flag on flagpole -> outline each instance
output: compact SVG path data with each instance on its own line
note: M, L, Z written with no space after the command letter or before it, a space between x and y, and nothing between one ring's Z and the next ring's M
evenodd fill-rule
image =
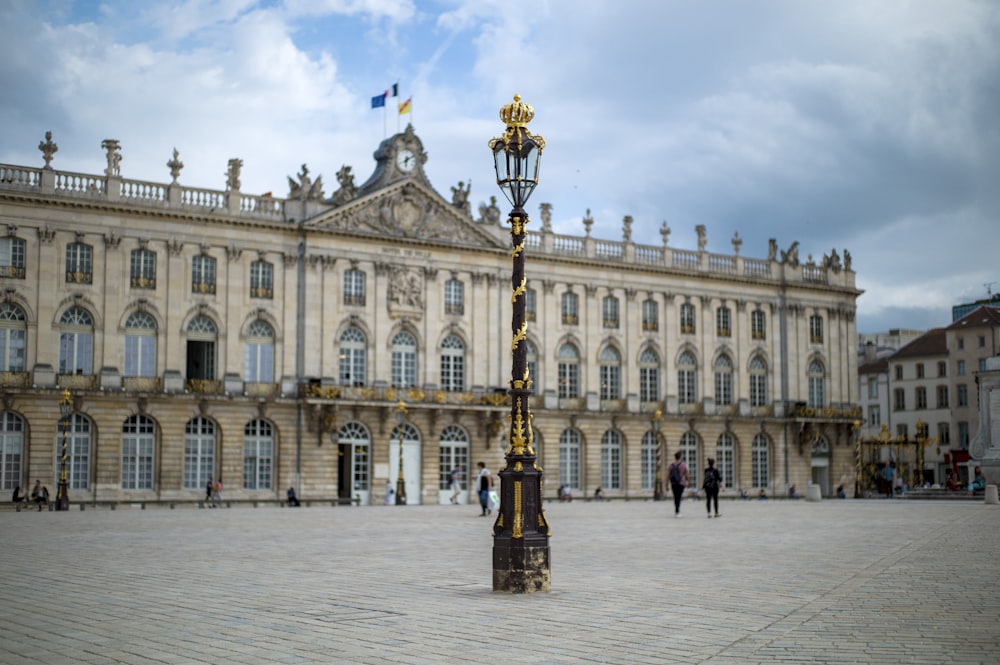
M371 108L377 108L385 106L386 102L387 93L384 92L371 98Z
M398 109L399 115L407 114L411 112L412 104L412 96L403 102L398 104Z
M398 86L399 86L398 82L392 85L391 92L391 96L394 97L398 97ZM388 90L387 93L389 92Z

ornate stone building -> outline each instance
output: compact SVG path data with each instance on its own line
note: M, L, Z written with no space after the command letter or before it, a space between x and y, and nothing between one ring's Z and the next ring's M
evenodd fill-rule
M497 469L506 446L510 349L510 249L505 217L493 198L474 215L462 182L444 199L425 178L423 145L410 126L377 147L373 174L358 186L348 166L338 173L338 188L329 198L304 164L285 199L240 191L241 160L230 160L225 191L180 185L182 163L174 152L169 185L123 178L119 142L104 141L108 167L99 176L54 170L52 136L40 144L45 166L0 165L0 219L7 234L0 243L3 488L56 482L65 440L71 501L172 501L200 499L209 478L223 478L226 499L279 500L292 484L304 499L379 504L402 469L409 504L447 502L447 471L457 463L468 473L478 459ZM542 204L538 222L530 224L527 297L535 440L551 497L561 483L588 494L600 485L607 497L651 498L658 459L681 449L697 475L707 457L717 458L728 491L782 493L789 483L819 482L826 492L854 472L853 423L857 416L855 278L847 251L800 263L797 242L781 253L772 239L767 258L744 258L737 234L730 256L707 252L704 226L696 250L672 248L666 223L658 246L633 243L628 216L619 242L592 238L588 213L583 237L553 234L550 205ZM64 395L70 416L59 415Z

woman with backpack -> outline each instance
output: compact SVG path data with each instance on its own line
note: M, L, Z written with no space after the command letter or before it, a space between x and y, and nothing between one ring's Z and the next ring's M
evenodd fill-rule
M705 470L703 488L706 493L706 508L708 513L707 517L712 518L712 509L714 501L715 518L719 517L718 498L722 478L720 473L714 466L715 460L710 457L707 461L708 466Z
M688 475L688 468L682 459L682 452L679 451L675 453L675 461L668 466L668 476L674 500L675 508L675 518L680 518L680 507L683 496L684 490L689 480Z

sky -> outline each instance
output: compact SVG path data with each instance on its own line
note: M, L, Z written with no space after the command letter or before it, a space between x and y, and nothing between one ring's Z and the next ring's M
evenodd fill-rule
M801 260L848 249L857 275L859 333L949 325L950 306L1000 293L1000 4L994 0L699 0L149 0L0 0L0 164L42 165L38 144L49 130L58 146L53 168L100 174L106 165L101 140L120 140L122 177L166 183L173 149L180 151L183 185L222 190L229 158L243 158L242 192L283 195L303 163L333 194L340 166L350 165L360 185L374 170L373 152L384 138L412 124L429 157L424 167L434 187L447 198L457 182L470 183L472 210L498 192L487 141L503 132L498 109L518 94L536 110L529 129L546 140L538 186L527 208L536 219L539 202L551 203L554 232L583 236L582 218L590 211L595 238L621 240L623 216L633 216L632 240L658 246L665 221L673 248L696 249L696 225L707 227L707 251L731 255L734 232L743 239L741 255L766 259L770 237L782 250L799 240ZM371 109L371 99L398 82L400 95L384 109ZM399 116L394 104L412 97L412 114Z

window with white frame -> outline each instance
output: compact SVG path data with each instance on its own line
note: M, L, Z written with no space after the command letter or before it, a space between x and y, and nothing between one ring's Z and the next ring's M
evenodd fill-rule
M156 377L156 367L157 329L155 320L147 313L138 311L130 314L125 324L125 350L124 377Z
M352 488L356 491L368 491L370 487L369 477L371 437L369 432L362 424L355 422L348 422L338 430L338 443L349 448L351 456L351 463L353 467Z
M577 490L580 486L581 437L576 429L564 429L560 436L559 449L559 480L561 485L566 485Z
M811 315L809 318L810 342L816 344L822 344L824 339L823 330L823 317L819 315Z
M273 265L266 261L262 260L258 260L251 263L250 270L250 298L268 299L272 299L274 290Z
M731 310L727 307L722 306L716 309L716 333L718 337L730 337L732 333L732 329Z
M417 346L415 338L409 332L401 331L393 337L391 345L391 377L392 387L399 388L409 388L416 385L417 375Z
M716 449L716 466L722 477L722 487L730 489L734 487L735 469L735 453L736 447L733 435L729 433L722 433L718 439Z
M83 243L75 242L67 245L66 250L65 282L70 283L92 284L93 279L93 250L91 246Z
M679 447L682 456L681 459L688 467L690 483L696 487L700 486L700 477L698 459L698 437L694 432L688 431L683 434L680 440Z
M751 407L765 407L768 403L768 394L767 387L768 379L766 362L759 356L754 356L749 363L750 395L750 403Z
M452 392L460 392L464 390L464 370L465 350L464 343L457 335L449 335L441 342L440 359L440 386L442 390Z
M579 321L578 301L578 297L575 293L567 292L561 295L561 317L563 325L578 325Z
M877 378L873 377L870 377L867 382L868 386L868 399L876 399L878 396L878 385Z
M639 354L639 365L640 401L645 402L654 402L660 400L659 388L660 380L660 360L658 354L650 348L646 348Z
M347 269L344 274L344 304L350 306L364 306L366 303L366 276L363 271L356 269Z
M468 487L469 459L469 446L470 440L466 431L458 425L449 425L442 430L439 445L439 490L450 490L451 478L451 471L456 465L461 473L459 483L459 487Z
M78 374L83 375L92 375L93 369L94 320L88 311L78 307L72 307L63 313L60 319L60 337L59 374L66 375Z
M338 358L339 362L339 381L342 386L364 386L366 382L366 371L367 339L363 332L355 327L349 327L341 333Z
M693 334L696 332L695 321L695 308L693 304L689 303L683 303L680 307L680 315L679 319L680 327L680 332L683 334Z
M269 422L262 419L255 419L246 424L244 432L244 456L243 483L244 489L257 490L267 490L272 489L273 479L273 462L275 445L273 427Z
M0 371L13 372L25 372L26 337L26 317L23 309L14 303L5 302L0 304Z
M612 295L608 295L602 299L602 316L604 328L615 329L619 327L619 302L618 298Z
M156 425L152 419L145 415L137 414L126 419L122 426L121 474L122 489L129 490L146 490L153 489L154 460L156 436Z
M25 279L25 258L26 254L25 247L25 240L12 236L8 236L0 239L0 277L6 278Z
M621 489L621 481L622 449L621 435L616 430L607 430L602 437L601 448L601 487L605 489Z
M760 309L751 311L751 338L754 340L766 340L766 317L764 311Z
M816 408L825 406L825 370L823 364L817 360L812 360L808 367L808 373L809 406Z
M601 352L599 358L600 379L601 383L600 388L600 400L616 400L621 399L620 381L621 365L621 360L620 353L613 346L606 346Z
M192 293L199 294L216 294L216 259L210 256L203 254L193 256L192 263Z
M697 375L696 362L694 357L690 352L684 351L677 360L678 392L678 399L681 404L688 404L695 403L697 399Z
M156 289L156 253L144 248L140 248L131 251L130 256L130 285L133 288L144 289Z
M579 353L573 344L565 343L560 348L557 354L559 387L558 398L579 398Z
M216 432L214 422L204 417L195 417L188 421L185 428L183 484L185 489L203 489L214 476L214 468L216 441Z
M659 309L656 301L651 298L643 301L641 310L642 320L642 330L645 332L655 332L659 330L658 319Z
M200 315L192 319L187 328L187 376L188 380L211 381L215 380L216 364L216 346L218 330L214 322L206 316Z
M25 426L24 421L18 414L5 410L0 417L0 490L12 490L25 484L22 478L24 470L23 462L24 450L24 436Z
M752 488L768 488L770 480L770 443L768 437L762 433L758 433L753 440L751 450L751 464Z
M716 359L714 363L715 397L716 404L722 406L731 405L733 401L733 367L732 362L728 355L724 354L720 354Z
M533 322L537 320L537 294L535 290L531 288L527 288L525 294L525 309L526 321Z
M941 386L937 386L937 408L941 409L949 407L949 391L947 385L943 385Z
M67 473L69 489L85 490L89 488L90 466L90 455L92 444L92 424L90 419L78 413L74 413L69 416L69 421L64 421L68 426L66 430L67 456ZM60 430L58 436L59 442L56 448L57 454L57 469L61 451L62 423L60 423Z
M872 427L879 427L881 424L880 405L869 405L869 425Z
M460 281L456 279L450 279L445 282L444 288L445 290L445 313L449 315L464 315L464 284Z
M274 347L275 337L273 328L266 322L260 319L255 319L248 327L246 337L246 381L250 383L274 383Z
M655 489L656 483L656 473L658 446L657 433L653 431L648 431L644 433L641 443L640 452L641 489L646 490L650 490Z
M966 384L957 384L957 407L968 407L968 389Z

